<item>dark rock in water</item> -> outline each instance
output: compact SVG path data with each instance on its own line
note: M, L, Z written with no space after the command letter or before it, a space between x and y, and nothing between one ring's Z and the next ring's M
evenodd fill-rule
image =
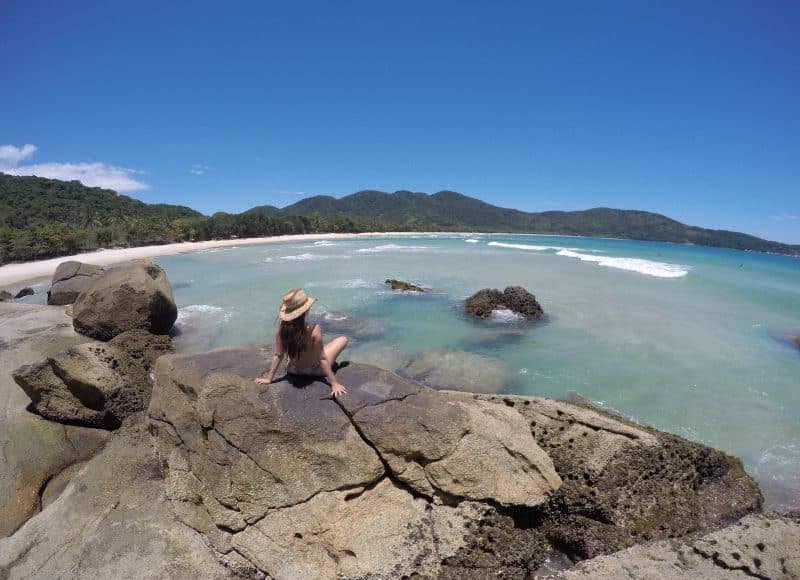
M18 291L16 295L15 294L14 299L18 299L27 296L34 295L34 290L30 287L25 287Z
M800 348L800 335L796 336L793 341L795 345L799 348Z
M591 408L535 397L474 395L480 399L502 403L515 409L525 417L538 444L547 451L564 483L537 515L538 526L553 543L569 551L574 558L583 559L611 553L641 542L678 537L728 524L749 513L760 510L762 498L757 485L743 469L741 461L722 452Z
M508 286L501 292L496 289L483 289L474 294L465 301L465 313L482 318L488 318L494 310L509 310L514 313L533 320L540 319L544 313L535 296L520 286Z
M7 302L12 300L13 299L13 295L9 292L5 290L1 290L3 291L0 291L0 302Z
M424 292L425 290L421 287L417 285L410 283L394 279L386 279L385 284L390 286L392 290L408 291L417 292Z
M30 398L35 408L42 416L58 422L113 429L117 428L127 416L147 408L152 390L152 382L147 374L158 356L172 351L170 337L152 335L145 331L135 330L120 335L108 343L88 343L75 346L35 364L20 367L12 373L14 379Z
M391 578L407 576L436 577L453 557L452 571L482 562L485 571L513 561L513 551L540 558L541 543L522 549L511 518L497 517L496 505L539 506L561 483L545 453L536 445L520 414L504 406L441 394L374 367L352 364L339 371L339 378L350 390L344 398L331 399L328 386L316 381L301 390L286 381L256 386L252 379L268 365L269 353L252 349L226 349L200 355L161 357L156 366L157 379L148 414L166 472L167 494L178 517L205 537L223 560L241 558L257 572L273 578ZM488 540L490 528L498 530L497 539ZM486 540L502 544L486 548Z
M309 323L314 324L319 324L327 340L336 335L344 335L350 338L359 339L366 339L381 336L384 332L384 328L379 320L373 319L364 319L348 314L333 312L325 312L321 314L314 313L308 317Z
M63 262L57 267L52 279L50 288L47 293L47 304L52 305L65 305L74 303L81 292L88 288L105 269L102 267L71 260Z
M136 329L143 329L155 334L167 334L177 318L177 309L169 281L163 269L151 260L141 260L128 265L108 270L78 297L73 309L73 326L77 332L101 340L108 340L125 331Z

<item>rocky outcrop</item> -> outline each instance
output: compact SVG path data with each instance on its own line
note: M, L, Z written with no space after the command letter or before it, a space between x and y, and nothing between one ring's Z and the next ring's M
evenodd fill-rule
M534 397L476 395L479 399L503 404L514 409L524 417L537 443L548 453L564 483L537 515L538 528L553 542L575 558L582 559L610 553L646 541L678 537L730 523L747 514L760 510L762 499L756 483L746 474L740 461L722 452L588 407Z
M78 297L73 309L73 324L76 331L90 337L106 341L128 330L139 329L146 330L154 334L167 334L177 318L177 310L169 281L163 269L151 260L142 260L106 271Z
M406 291L413 292L424 292L425 290L421 287L417 285L395 279L386 279L385 284L391 287L392 290Z
M800 520L774 515L750 515L733 525L695 540L682 541L670 540L643 544L611 555L600 557L581 563L576 568L556 576L561 580L610 580L621 578L640 580L655 578L666 580L682 580L686 578L700 578L712 580L744 580L752 577L773 580L800 580Z
M85 342L86 338L76 334L62 308L17 303L0 305L0 390L0 515L0 538L10 534L42 508L42 491L47 483L70 466L89 458L110 438L107 431L52 422L26 409L31 401L12 379L10 370L24 364L50 356L70 346Z
M237 569L225 567L217 562L199 534L178 521L164 494L164 485L149 436L142 426L143 422L125 424L101 452L62 478L58 490L48 485L45 493L49 498L42 512L32 517L13 536L0 540L0 577L6 579L55 578L166 578L179 580L236 578Z
M420 382L432 388L441 389L456 389L471 392L496 393L504 389L514 377L514 370L508 365L497 359L467 351L444 348L438 348L417 352L395 371L406 378Z
M496 289L482 289L465 300L465 313L481 318L487 318L491 316L493 311L510 311L531 320L541 319L544 313L535 296L522 287L518 286L508 286L501 292Z
M34 295L35 293L32 287L25 287L21 289L14 295L14 299L19 299L28 296Z
M449 556L465 563L476 546L468 541L472 524L495 512L494 505L537 506L561 484L548 457L537 447L519 414L498 405L438 393L380 369L352 364L338 372L349 389L348 397L332 400L327 385L315 382L301 389L285 381L259 386L252 381L268 364L269 352L252 349L225 349L202 355L164 356L156 364L156 385L148 412L166 473L168 494L178 515L186 524L204 534L222 557L245 562L273 578L386 576L391 578L415 573L435 577Z
M9 292L5 290L1 290L3 291L0 291L0 302L8 302L12 300L13 299L13 295Z
M165 336L156 336L142 330L132 330L119 335L107 343L94 342L78 345L33 364L20 367L12 373L13 378L28 396L37 412L48 419L64 423L112 429L118 428L126 417L147 407L153 389L148 373L157 356L172 352L171 340Z
M52 305L65 305L74 303L79 295L90 286L103 271L103 267L71 260L60 263L53 275L50 288L47 293L47 304Z

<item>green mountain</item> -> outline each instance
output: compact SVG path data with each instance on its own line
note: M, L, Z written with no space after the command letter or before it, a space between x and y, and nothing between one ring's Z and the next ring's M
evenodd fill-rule
M218 213L208 217L185 206L145 203L109 190L85 186L76 180L70 182L34 177L17 177L0 173L0 263L51 257L111 246L133 246L193 240L313 233L385 231L469 231L582 235L697 244L796 255L800 255L800 247L765 240L741 233L688 226L659 214L637 211L602 208L571 212L556 211L533 213L499 207L455 192L443 191L437 193L361 191L339 199L329 196L310 197L283 208L261 205L240 214Z
M328 196L317 196L304 199L275 212L272 206L255 207L244 213L258 213L269 207L272 215L345 216L357 219L381 220L395 224L401 229L555 234L606 237L694 244L795 255L800 255L800 247L761 239L747 234L723 230L714 230L686 225L662 215L644 211L597 208L581 211L553 211L533 213L499 207L452 191L441 191L431 195L406 191L391 193L367 190L358 192L338 199Z

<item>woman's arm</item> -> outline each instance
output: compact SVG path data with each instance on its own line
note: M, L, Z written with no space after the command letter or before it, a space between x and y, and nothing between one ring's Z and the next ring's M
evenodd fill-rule
M280 338L279 333L276 333L275 340L275 348L270 369L265 375L254 380L259 384L267 384L272 382L279 366L283 359L285 354Z
M312 332L312 346L319 357L320 367L324 373L331 387L331 394L335 397L341 396L347 392L346 388L337 380L333 372L331 363L328 359L325 352L323 342L321 328L317 325Z

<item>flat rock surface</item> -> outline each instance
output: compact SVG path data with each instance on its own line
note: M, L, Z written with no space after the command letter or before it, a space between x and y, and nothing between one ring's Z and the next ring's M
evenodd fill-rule
M328 385L308 379L302 385L282 380L266 386L252 382L269 363L269 352L248 348L161 357L156 364L156 384L148 413L167 474L167 492L180 519L204 535L222 558L243 559L274 578L354 576L373 574L398 577L415 572L435 575L446 558L469 552L467 524L494 509L480 500L509 505L530 506L542 503L561 483L548 457L538 448L520 415L504 406L445 395L374 367L350 364L337 373L351 393L337 400L330 398Z
M78 578L183 579L210 578L219 579L233 577L232 572L218 563L199 535L178 521L164 493L164 484L149 436L139 425L125 425L105 449L73 473L61 492L42 512L32 518L11 537L0 540L0 577L8 580L28 578L69 579Z
M747 578L759 578L773 580L795 580L800 578L800 521L780 516L759 514L747 516L735 524L692 541L662 541L639 545L611 555L599 557L582 563L575 568L553 577L563 580L594 579L601 580L623 578L634 580L662 579L667 580L682 580L686 578L700 578L716 580L743 580Z
M0 427L0 537L10 534L40 509L39 493L45 482L73 463L87 459L108 440L109 435L106 431L55 423L27 410L30 400L11 377L11 369L40 360L70 346L85 343L88 339L75 333L63 307L17 304L0 304Z

